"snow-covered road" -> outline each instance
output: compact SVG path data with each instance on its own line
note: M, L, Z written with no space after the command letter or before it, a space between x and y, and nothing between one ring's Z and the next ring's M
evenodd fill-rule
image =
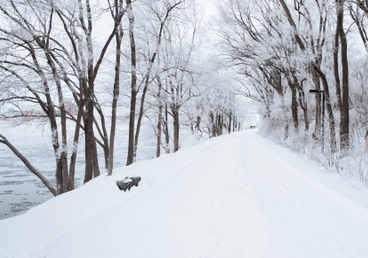
M367 208L358 204L340 192L333 189L337 186L329 186L314 178L316 167L308 164L302 160L290 162L294 158L280 148L269 144L258 136L254 137L243 137L242 142L242 151L244 174L254 191L261 209L270 237L270 257L368 257L368 212Z
M355 189L337 175L327 173L320 168L261 137L253 130L212 139L195 147L184 149L173 155L167 155L155 160L139 163L119 170L110 177L103 176L72 192L53 199L20 216L0 221L0 257L13 258L63 257L116 258L120 257L135 258L228 258L298 258L302 257L319 258L363 258L368 256L368 191L364 189ZM140 186L125 193L118 190L114 182L126 176L142 176Z

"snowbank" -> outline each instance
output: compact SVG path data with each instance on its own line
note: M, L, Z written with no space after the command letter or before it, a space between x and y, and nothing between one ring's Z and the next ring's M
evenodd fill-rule
M368 257L368 224L368 191L355 189L334 175L322 173L321 169L260 137L254 130L208 140L202 144L150 161L145 161L117 170L110 178L103 175L74 191L52 199L20 216L0 221L0 257L13 258L46 258L115 257L141 258L240 257L294 257ZM127 176L141 176L142 180L139 185L126 192L120 191L115 182Z

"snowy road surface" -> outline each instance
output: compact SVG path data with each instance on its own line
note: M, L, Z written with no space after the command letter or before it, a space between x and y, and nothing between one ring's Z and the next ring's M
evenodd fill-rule
M103 257L152 258L251 258L255 257L270 258L337 258L341 257L352 258L368 257L368 193L366 189L355 189L337 175L327 173L320 168L259 136L255 131L247 131L210 140L200 145L182 150L177 153L117 170L112 177L103 176L72 192L46 202L23 215L0 221L0 258L58 258ZM114 182L127 176L142 176L141 184L129 192L119 191Z

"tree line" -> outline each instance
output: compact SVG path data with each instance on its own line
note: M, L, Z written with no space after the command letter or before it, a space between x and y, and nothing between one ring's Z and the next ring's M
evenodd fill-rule
M145 0L139 1L125 0L67 0L63 1L41 0L0 0L0 25L0 105L15 105L20 108L31 108L34 112L22 112L21 116L44 120L50 129L52 149L55 155L55 171L56 185L42 175L20 151L0 131L0 142L8 147L47 187L55 196L74 189L78 151L82 144L84 151L84 183L102 174L100 168L106 169L109 176L113 173L116 132L120 122L128 125L128 140L126 166L136 161L140 137L144 126L156 134L156 157L160 156L162 151L168 153L177 151L180 147L180 129L186 128L196 135L205 134L212 137L237 130L241 127L235 107L235 96L230 84L219 71L219 66L207 67L209 57L202 54L201 43L203 35L194 2L189 0ZM103 158L98 157L98 147L103 151Z
M343 156L359 142L367 138L368 133L367 100L367 34L368 2L356 0L268 0L252 1L230 0L221 6L221 16L218 22L218 34L221 40L221 48L227 59L245 81L248 96L260 102L260 109L269 131L282 131L284 140L296 135L300 143L309 139L327 146L323 152ZM354 135L358 140L352 139Z

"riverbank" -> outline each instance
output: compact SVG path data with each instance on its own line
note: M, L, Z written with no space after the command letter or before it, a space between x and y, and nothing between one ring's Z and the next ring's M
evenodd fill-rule
M36 176L32 174L16 156L4 145L0 143L0 220L12 217L21 214L43 202L52 198L52 195ZM0 132L20 150L35 167L53 183L55 183L55 161L50 139L49 125L40 120L27 121L21 120L11 119L9 120L1 120L0 127ZM116 135L114 164L114 168L125 167L126 153L128 142L128 130L127 121L120 117ZM138 148L138 160L147 160L155 157L155 138L147 131L142 131L140 144ZM83 144L80 144L78 154L76 169L76 187L80 186L83 182L84 170L84 153ZM189 132L182 131L181 136L181 147L191 146L204 139L198 139ZM101 149L99 149L100 163L101 170L103 171L103 155ZM84 141L82 134L80 141Z

